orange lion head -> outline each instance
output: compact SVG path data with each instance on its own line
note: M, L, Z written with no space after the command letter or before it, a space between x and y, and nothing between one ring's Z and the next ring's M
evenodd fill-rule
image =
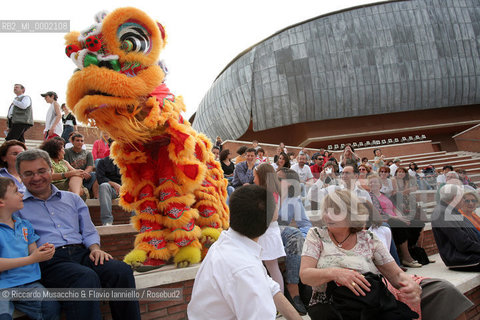
M67 92L67 104L73 111L80 121L89 123L109 132L115 139L130 143L139 139L144 141L149 135L145 121L154 113L159 113L158 102L151 94L163 83L165 74L158 60L160 51L164 48L166 40L164 28L140 10L128 7L118 9L109 14L102 12L95 17L97 23L82 32L71 32L65 36L67 46L65 51L78 68L69 81Z

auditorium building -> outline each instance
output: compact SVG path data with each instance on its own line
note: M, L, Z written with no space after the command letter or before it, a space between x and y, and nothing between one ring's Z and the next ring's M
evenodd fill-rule
M440 150L456 150L454 136L480 123L480 2L476 0L409 0L405 1L386 1L352 8L316 17L286 28L247 49L230 62L218 76L191 119L196 130L203 132L213 140L218 136L225 140L258 140L265 143L277 144L282 140L286 145L326 149L328 145L347 143L364 143L377 139L397 141L405 137L424 137L438 144Z

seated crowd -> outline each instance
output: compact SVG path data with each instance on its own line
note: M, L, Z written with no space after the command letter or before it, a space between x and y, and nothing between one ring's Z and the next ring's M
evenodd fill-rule
M480 271L480 217L475 213L480 197L464 171L445 166L438 177L434 166L427 166L422 172L414 162L407 168L402 167L399 157L387 162L380 149L374 150L374 160L359 157L348 143L338 161L332 152L320 150L310 156L305 148L296 155L280 144L272 160L256 140L251 145L238 148L236 157L217 140L213 151L229 183L228 189L231 225L212 246L198 272L188 310L189 319L274 319L278 310L288 319L296 319L308 313L311 319L417 319L460 319L473 304L450 283L441 279L412 276L406 273L407 268L419 268L431 262L419 246L426 220L417 206L414 191L437 189L438 203L431 218L433 232L442 259L450 269L465 271ZM73 147L65 149L65 141L59 137L53 137L43 142L39 149L28 150L23 142L11 139L0 146L0 176L9 179L0 180L0 230L16 228L17 224L24 223L38 234L26 243L28 254L34 256L28 263L17 260L0 268L0 283L5 270L39 265L42 274L42 283L48 287L135 287L133 276L127 265L117 261L100 249L98 235L90 219L87 206L79 198L100 198L101 218L103 225L111 225L113 221L111 200L119 196L121 177L118 169L108 155L112 141L105 132L96 142L93 154L84 149L84 137L75 131L69 136ZM54 218L55 211L66 206L69 210L73 240L66 240L44 223L45 217ZM64 302L67 316L100 319L98 302ZM117 319L139 319L138 301L111 303L112 311ZM38 312L58 314L59 305L36 306ZM11 311L11 305L0 304L0 315ZM36 270L29 284L38 281L40 277ZM13 218L12 213L19 210L20 216ZM65 268L65 263L74 263L70 268ZM372 297L382 296L382 303ZM75 226L75 219L83 222ZM18 255L7 258L22 259ZM25 208L21 202L24 193Z
M428 220L417 205L414 191L438 189L439 201L432 218L432 227L442 260L450 269L468 271L480 271L480 218L475 213L479 199L475 184L469 180L464 170L453 171L452 166L446 166L437 181L437 172L431 164L420 170L413 161L408 168L402 167L399 157L388 161L379 149L375 149L373 159L359 157L352 146L347 144L339 160L330 152L321 149L310 156L305 148L293 156L282 143L273 157L269 157L256 141L250 146L242 146L237 151L238 156L233 160L230 150L217 146L221 150L219 160L229 182L230 201L244 186L259 185L272 193L277 208L263 234L256 239L242 234L258 243L262 250L259 256L269 274L300 316L308 313L312 319L353 319L354 310L344 310L344 305L335 300L336 291L346 301L345 290L356 296L363 296L378 285L378 274L383 274L397 306L389 310L373 309L383 315L371 319L413 319L418 313L424 319L449 319L464 318L463 312L473 304L446 280L413 277L404 273L407 268L419 268L426 264L436 262L430 260L420 245L425 224ZM197 309L197 296L206 293L195 285L189 310ZM448 210L457 216L456 225L451 225L443 218ZM278 301L274 293L273 302L279 311L288 312ZM238 306L232 301L226 301L234 312ZM451 199L452 186L460 196ZM193 315L191 319L207 319ZM231 229L241 233L232 224ZM341 293L338 288L345 287Z
M112 205L112 200L119 197L119 192L121 184L121 177L118 168L109 157L110 152L109 148L113 141L106 132L102 132L99 139L95 141L91 152L86 150L83 135L76 131L70 131L68 144L58 135L45 140L38 148L45 151L50 155L52 170L52 183L60 190L69 191L78 195L84 200L91 198L99 199L101 220L103 225L109 225L113 224ZM26 191L21 179L15 168L16 155L27 149L24 143L16 140L7 140L0 147L0 176L12 178L21 192Z

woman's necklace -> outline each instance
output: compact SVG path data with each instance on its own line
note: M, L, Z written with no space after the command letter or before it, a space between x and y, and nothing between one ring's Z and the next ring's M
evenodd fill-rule
M342 241L340 242L336 239L335 235L331 232L330 233L333 237L333 238L337 244L338 247L342 248L343 243L349 238L352 233L350 232L346 238Z

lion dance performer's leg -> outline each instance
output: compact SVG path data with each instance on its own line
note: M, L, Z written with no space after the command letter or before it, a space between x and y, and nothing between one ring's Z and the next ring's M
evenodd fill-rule
M213 153L209 152L212 147L211 143L205 135L199 134L197 137L197 148L196 155L199 160L206 163L207 167L207 174L201 186L195 192L195 196L197 201L194 206L199 211L199 215L197 219L197 223L202 229L201 241L203 245L202 252L202 258L205 256L211 244L217 240L222 230L229 228L229 210L226 204L227 193L226 189L229 182L224 178L220 163L214 159Z
M175 164L177 171L177 176L182 179L186 176L191 180L197 167L185 165L185 160L186 156L193 157L200 167L205 169L205 175L202 176L202 180L196 180L194 184L186 182L190 187L189 191L194 195L195 201L192 207L198 209L200 215L197 214L195 224L202 228L202 234L200 240L203 245L202 259L212 242L217 240L222 229L227 229L229 224L228 209L225 204L226 196L226 188L227 182L223 177L223 173L219 163L214 160L213 153L210 152L211 144L205 136L197 134L191 127L189 123L181 118L175 121L169 121L168 129L166 130L172 138L170 146L170 157ZM175 262L185 260L181 253L175 256Z

